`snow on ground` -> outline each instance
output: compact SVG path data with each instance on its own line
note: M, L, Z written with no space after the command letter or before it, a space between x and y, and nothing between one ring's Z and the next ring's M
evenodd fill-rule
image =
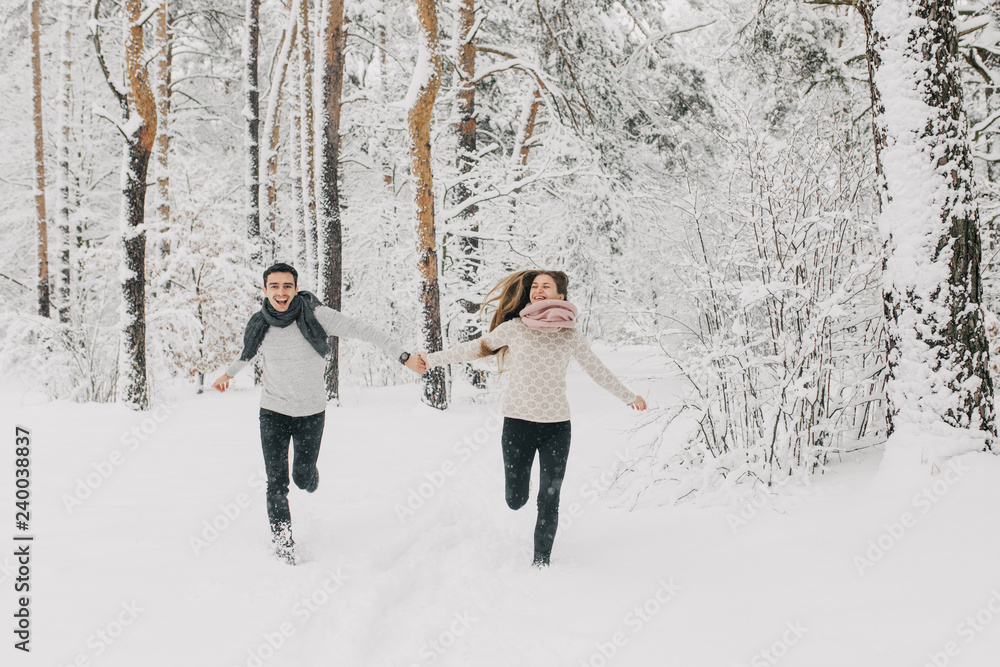
M418 385L376 389L347 386L342 407L329 407L316 494L291 491L295 535L305 563L294 568L276 561L269 550L256 415L257 391L246 389L211 395L177 397L142 415L117 406L46 403L9 380L0 382L4 431L12 451L14 423L29 428L33 439L32 654L16 652L8 629L3 664L246 667L356 666L599 667L782 665L791 667L994 666L1000 651L1000 531L1000 460L989 454L963 454L942 470L903 489L878 475L880 450L848 458L811 484L770 502L760 495L733 507L642 506L631 512L618 508L606 484L643 436L628 437L637 417L572 367L573 443L552 567L544 572L530 568L534 502L514 513L504 505L496 393L474 403L464 388L452 409L441 413L418 403ZM641 349L597 351L653 404L668 402L680 386ZM0 605L9 623L15 606L14 558L0 557ZM13 454L7 455L0 494L9 502L7 543L13 545Z

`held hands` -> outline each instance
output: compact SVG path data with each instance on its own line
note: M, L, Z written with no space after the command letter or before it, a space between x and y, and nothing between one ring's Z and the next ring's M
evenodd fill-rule
M642 396L637 395L635 401L628 405L633 409L639 411L643 411L647 409L647 404Z
M226 391L229 386L229 381L233 378L224 373L223 375L218 378L213 382L211 386L215 389L221 393Z
M427 369L426 356L422 353L418 353L415 355L411 355L404 364L406 367L420 375L426 374Z

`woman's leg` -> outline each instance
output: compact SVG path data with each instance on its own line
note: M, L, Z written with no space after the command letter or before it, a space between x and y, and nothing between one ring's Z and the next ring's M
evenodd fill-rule
M524 506L529 498L531 469L538 444L537 433L533 427L538 425L524 420L505 417L501 439L506 481L506 500L509 507L515 510Z
M538 450L540 467L540 486L537 500L538 514L534 536L535 553L534 564L540 566L548 565L558 525L560 492L565 474L571 439L571 430L569 421L538 425L543 438Z

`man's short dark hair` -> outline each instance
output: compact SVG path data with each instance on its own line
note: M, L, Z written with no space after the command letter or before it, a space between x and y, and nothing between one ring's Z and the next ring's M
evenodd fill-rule
M263 274L264 285L266 288L268 276L273 273L279 272L290 273L293 277L293 281L296 288L297 288L297 279L298 275L296 269L287 263L276 263L265 270Z

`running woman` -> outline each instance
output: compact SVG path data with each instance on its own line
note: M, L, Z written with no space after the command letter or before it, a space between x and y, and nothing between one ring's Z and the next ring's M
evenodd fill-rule
M538 512L534 534L534 566L548 567L557 527L560 490L565 475L571 437L570 412L566 394L566 374L570 357L575 358L594 381L634 409L641 411L647 409L644 399L621 383L591 350L583 336L575 329L577 308L567 301L568 277L562 271L520 271L507 277L489 292L484 307L497 302L488 332L480 339L460 344L439 352L419 355L431 367L468 361L497 354L500 373L510 371L502 406L504 421L501 441L505 472L507 505L513 510L521 509L528 500L531 471L537 451L540 468L540 486L537 499Z

